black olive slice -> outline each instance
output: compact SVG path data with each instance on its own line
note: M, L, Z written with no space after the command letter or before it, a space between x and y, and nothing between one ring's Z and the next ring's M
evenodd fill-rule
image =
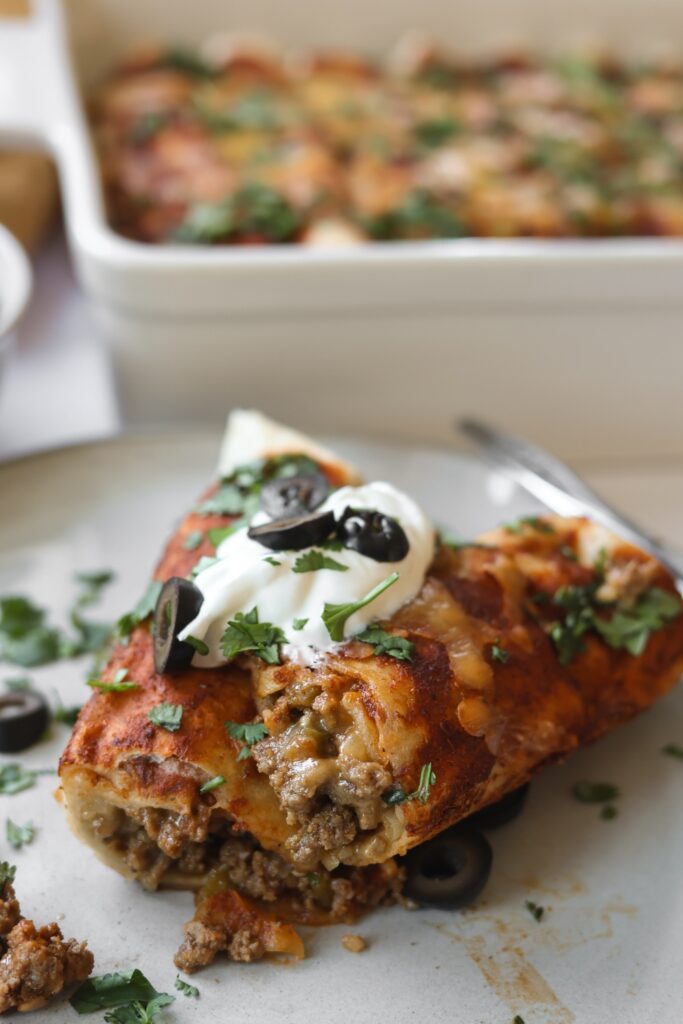
M465 823L479 829L493 829L508 823L516 818L522 812L531 785L527 784L512 791L496 802L484 808L465 819Z
M275 551L292 550L300 550L321 543L328 538L336 525L333 511L314 513L280 520L249 528L248 536L265 547Z
M0 753L14 753L22 751L30 747L42 737L48 725L50 718L48 705L41 694L31 690L22 690L0 696Z
M444 833L410 851L403 860L408 873L404 893L418 903L446 909L460 909L469 905L480 895L489 877L492 863L492 852L489 844L482 834L472 829L461 828Z
M319 473L312 473L308 475L298 475L274 479L264 484L260 492L261 507L274 520L285 519L312 512L323 503L329 492L329 485L325 477Z
M188 667L191 663L195 650L191 645L178 639L177 635L198 615L203 602L203 595L195 584L181 577L172 577L163 586L156 604L154 615L154 662L156 671L160 673Z
M337 525L337 536L346 547L379 562L397 562L405 558L409 550L408 538L397 520L376 510L355 509L348 507Z

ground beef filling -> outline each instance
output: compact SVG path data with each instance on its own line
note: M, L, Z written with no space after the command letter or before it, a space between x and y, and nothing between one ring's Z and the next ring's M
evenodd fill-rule
M343 851L363 833L369 833L377 829L388 808L381 797L393 783L390 771L369 757L340 703L307 684L289 686L263 714L271 734L252 748L255 763L276 792L290 824L298 826L296 834L288 841L288 851L297 865L303 868L312 868L321 861L329 866L343 857Z
M243 836L226 841L221 848L221 863L198 894L196 916L184 926L184 940L175 957L175 963L182 970L192 972L212 962L218 953L225 953L231 960L250 961L259 959L268 953L286 953L296 956L303 956L303 944L289 921L314 924L351 922L374 907L399 901L404 878L403 872L393 860L368 868L339 868L332 872L324 871L302 873L275 854L261 850L251 838Z
M38 1009L44 1006L67 986L85 980L91 973L94 963L93 955L84 944L73 939L65 940L57 924L53 923L37 929L32 921L22 917L11 882L6 882L0 897L0 946L2 953L0 960L0 1014L15 1008L24 1012Z
M272 852L263 850L249 834L232 835L229 821L224 816L212 818L203 808L196 818L152 808L121 812L117 830L103 839L114 844L141 883L151 890L163 883L198 889L196 916L184 927L185 938L175 960L182 970L192 971L211 962L219 952L239 961L255 960L270 952L292 952L300 941L293 928L279 919L314 924L350 922L374 906L391 904L400 898L404 872L392 861L368 868L340 867L334 870L305 871ZM339 844L358 830L349 808L330 808L314 817L307 826L312 850L320 845L319 830L325 830ZM216 894L233 902L221 910L209 905ZM273 917L264 931L264 915ZM342 823L334 820L338 812L344 817Z

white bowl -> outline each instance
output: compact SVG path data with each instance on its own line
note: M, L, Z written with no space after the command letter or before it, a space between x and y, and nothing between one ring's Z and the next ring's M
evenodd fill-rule
M31 291L32 275L29 261L22 247L8 230L0 225L0 384L7 361L14 342L14 328L25 310Z

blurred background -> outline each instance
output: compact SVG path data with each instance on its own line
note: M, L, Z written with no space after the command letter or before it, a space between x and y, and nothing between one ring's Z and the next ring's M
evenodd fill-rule
M0 458L130 431L216 428L233 405L254 405L305 430L450 444L453 418L474 411L578 461L679 459L683 454L680 383L683 378L683 7L667 0L515 0L348 3L195 0L0 0L0 221L29 255L33 289L10 238L0 239Z

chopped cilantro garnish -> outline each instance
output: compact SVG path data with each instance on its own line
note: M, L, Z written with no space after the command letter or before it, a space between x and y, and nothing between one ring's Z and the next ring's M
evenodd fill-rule
M577 556L575 552L570 546L566 545L561 545L558 550L565 558L571 561L576 562L578 561Z
M510 656L508 651L503 647L500 644L499 640L498 640L490 646L490 652L492 660L504 664L508 662Z
M20 692L25 691L30 688L31 684L30 678L26 676L19 677L6 678L3 683L8 691L12 692Z
M100 679L91 679L87 681L87 685L92 688L104 693L121 693L139 689L139 684L126 679L128 672L127 668L121 668L115 674L113 680L109 681L105 681Z
M642 595L632 608L622 610L618 609L608 621L595 617L594 626L610 646L617 649L623 648L634 656L638 656L644 652L652 632L660 629L669 622L678 617L681 612L681 601L676 595L654 586Z
M414 643L404 638L387 632L379 626L370 626L353 638L373 646L375 655L386 655L402 661L411 661L415 647Z
M27 668L38 666L58 660L61 656L61 639L60 632L45 623L45 612L36 606L27 598L20 596L9 596L0 599L0 659Z
M298 557L291 570L296 573L305 573L325 569L343 572L349 570L347 566L327 556L322 552L315 549L311 549Z
M600 818L603 820L612 820L617 817L618 813L618 809L614 805L610 804L605 804L602 808L600 812Z
M82 708L82 705L65 706L59 701L53 712L53 718L56 722L70 726L74 725Z
M683 747L675 743L668 743L662 748L661 753L667 756L683 761Z
M199 989L195 986L185 981L178 975L175 981L175 988L180 991L186 996L195 998L199 998Z
M175 1001L175 997L162 993L146 1003L137 1000L124 1004L104 1013L105 1024L154 1024L161 1010Z
M6 818L6 837L9 845L15 849L21 849L22 846L30 844L35 836L35 828L30 822L23 826L15 824L11 819Z
M226 781L223 775L217 775L204 783L200 788L200 793L207 793L221 785Z
M540 533L548 535L556 532L553 526L537 516L530 515L522 517L511 523L503 525L503 528L510 533L519 534L523 532L525 526Z
M309 620L308 618L295 618L292 623L292 628L296 631L300 631L304 629Z
M394 806L417 799L422 803L426 803L429 797L431 788L436 782L436 776L431 763L427 763L422 766L417 788L412 792L408 794L399 783L389 788L382 796L383 801L390 806Z
M178 731L182 723L183 711L183 706L180 704L176 705L166 702L162 702L148 711L148 718L156 725L170 732L174 732Z
M219 560L217 558L209 556L202 556L194 566L190 574L192 578L196 578L199 574L209 568ZM210 534L213 531L209 531Z
M8 883L13 884L16 874L16 868L14 865L10 865L7 861L0 862L0 893Z
M341 604L335 604L325 603L322 619L332 640L338 642L344 641L344 628L347 621L352 615L375 600L399 579L399 572L394 572L375 587L364 597L357 601Z
M525 908L538 923L543 917L545 912L545 908L530 900L525 900Z
M618 788L612 784L600 782L579 781L572 786L572 793L576 800L583 803L598 804L610 802L618 798L619 794Z
M283 564L273 556L264 556L263 561L267 562L272 565L277 567Z
M524 1020L520 1015L516 1015L513 1020L513 1024L525 1024Z
M225 526L212 528L207 531L207 536L211 544L216 548L228 537L232 535L240 529L244 528L247 524L246 518L240 518Z
M185 550L192 551L196 550L201 544L204 538L202 531L196 530L189 533L185 539L183 546Z
M94 572L80 572L75 574L76 581L82 584L84 588L83 592L79 596L76 603L81 607L94 603L98 600L104 587L113 581L115 576L114 572L110 570L103 570Z
M591 629L597 630L610 647L626 650L635 657L643 653L652 632L660 629L679 615L682 607L679 597L656 586L642 594L633 607L625 609L616 608L611 618L602 618L597 612L602 607L595 597L604 573L604 565L596 563L596 579L591 583L583 586L567 585L559 588L553 598L553 602L566 610L564 621L554 622L550 628L550 635L556 646L560 663L567 666L576 655L584 650L583 635Z
M252 653L269 664L280 664L279 645L288 641L281 629L269 623L260 623L258 617L258 610L255 606L249 613L238 612L228 623L221 640L221 648L228 662L241 653Z
M237 758L238 761L243 760L251 756L251 749L253 745L261 740L268 735L268 731L264 724L259 722L255 723L239 723L227 721L224 725L229 736L233 739L244 744Z
M13 795L31 787L34 785L38 772L24 769L17 763L8 763L0 766L0 794L5 795Z
M123 972L114 972L92 977L82 983L69 1000L72 1007L80 1014L86 1014L105 1009L117 1007L128 1009L132 1006L141 1006L140 1012L147 1016L124 1016L120 1018L112 1018L116 1023L127 1024L129 1020L135 1024L146 1024L154 1019L157 1010L173 1001L173 997L157 992L142 972L138 968ZM156 1009L150 1010L152 1003L156 1003Z
M571 663L575 656L586 648L582 636L593 627L595 618L593 606L596 590L599 584L597 580L585 586L566 585L559 588L553 598L553 602L566 610L564 620L553 623L550 628L550 635L555 645L560 663L565 666Z
M436 782L436 776L432 768L431 762L422 766L418 786L413 795L423 804L428 800L431 788Z
M197 509L198 513L204 515L222 515L233 516L242 515L245 510L245 506L249 500L249 496L245 496L240 488L232 483L223 482L217 491L202 503Z
M189 634L184 640L184 642L190 645L199 654L203 656L207 655L209 652L209 645L204 641Z
M163 585L161 581L154 580L150 583L132 611L120 618L117 624L118 633L123 639L131 635L136 626L143 622L154 610Z

